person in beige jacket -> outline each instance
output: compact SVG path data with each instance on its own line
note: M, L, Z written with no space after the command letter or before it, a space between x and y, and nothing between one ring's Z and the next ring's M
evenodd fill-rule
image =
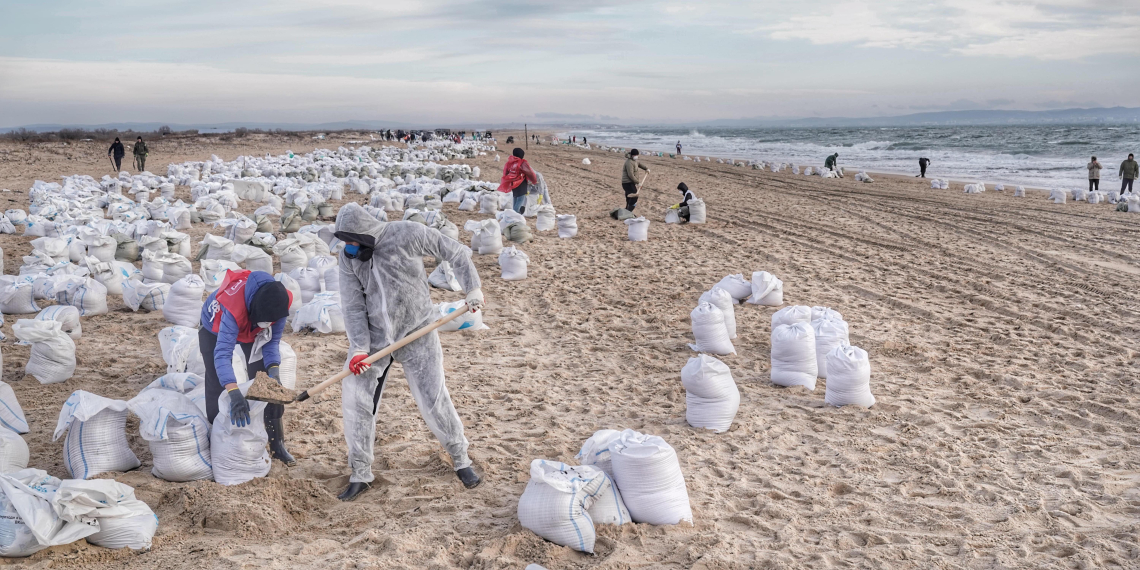
M639 187L641 180L638 175L638 169L645 170L647 174L650 169L638 161L639 153L638 149L632 149L626 156L626 160L623 166L621 183L626 199L626 205L625 209L631 212L634 210L638 199Z
M1096 156L1092 156L1091 161L1087 164L1089 184L1089 192L1094 191L1099 189L1100 172L1102 167L1098 161Z

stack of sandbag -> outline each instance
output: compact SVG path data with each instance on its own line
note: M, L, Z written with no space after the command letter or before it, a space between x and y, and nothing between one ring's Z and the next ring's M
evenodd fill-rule
M73 478L86 479L104 472L124 472L138 467L140 463L127 443L125 429L128 408L126 402L103 397L80 390L73 393L63 405L53 436L53 442L67 433L63 449L65 465Z
M686 390L686 420L693 427L710 429L718 433L729 430L739 407L740 399L739 392L727 365L713 357L702 354L690 359L681 371L682 384Z
M826 314L822 314L816 319L814 307L811 324L815 334L815 338L817 361L817 374L819 378L829 378L826 365L827 356L832 350L849 344L849 325L834 310Z
M742 274L724 276L715 286L727 291L735 303L740 303L751 296L752 292L752 285Z
M61 322L52 320L19 319L11 329L18 339L32 344L30 355L24 371L33 376L43 384L59 383L65 381L73 375L76 365L74 341L63 331Z
M767 271L759 271L752 274L751 286L752 290L751 296L747 303L768 306L778 306L783 304L783 282Z
M627 429L609 446L614 480L634 522L661 525L674 525L683 521L692 524L693 519L686 487L675 450L661 438Z
M291 322L295 333L307 328L325 334L345 332L344 314L340 302L340 295L338 291L327 291L314 294L311 300L300 308Z
M530 470L531 478L518 504L518 515L520 524L546 540L584 552L593 553L596 536L595 524L623 524L631 519L618 491L606 473L593 466L570 466L560 462L537 459L532 461Z
M61 323L61 328L68 336L74 340L80 339L82 335L79 310L73 306L67 305L52 305L40 311L36 316L34 320L41 321L57 321Z
M696 343L688 345L695 351L721 355L736 353L728 334L724 313L714 305L707 302L702 302L691 313L691 324Z
M23 411L10 385L0 381L0 425L0 473L9 473L26 468L29 460L29 448L21 435L29 432L30 428Z
M825 393L825 403L835 406L854 405L865 407L874 406L875 400L869 388L870 369L868 355L863 349L854 346L844 345L835 348L826 355L828 374Z
M817 366L814 331L808 322L796 322L792 324L781 324L773 327L771 335L771 379L773 383L783 386L804 386L810 390L814 390L817 377Z
M502 279L509 281L524 280L527 276L527 267L529 263L529 257L528 255L512 246L503 250L499 256L498 261L502 271Z
M490 329L483 322L482 311L478 311L472 312L468 311L467 313L448 322L437 329L440 332L465 331L473 331ZM455 301L457 302L442 303L433 306L434 320L437 320L458 310L466 310L466 301Z
M140 436L147 441L153 460L152 474L158 478L169 481L181 482L197 480L208 480L213 477L210 455L210 428L205 415L187 395L171 389L153 389L147 388L128 402L128 407L140 420L139 426Z
M215 481L223 485L237 485L268 474L270 469L270 456L267 449L268 437L264 424L265 402L250 400L250 424L240 427L231 422L229 412L231 403L229 393L224 391L219 397L219 412L213 422L210 435L211 461ZM247 392L252 380L237 385L243 395Z
M696 224L701 224L706 223L706 206L704 201L699 198L694 198L689 200L688 204L689 210L689 223Z
M180 279L170 286L169 293L166 300L161 309L166 320L176 325L193 328L199 325L205 287L203 279L197 275L191 274Z
M627 227L628 240L632 241L647 241L648 238L649 220L643 217L636 218L623 220Z
M578 226L576 220L576 216L571 214L558 214L556 216L558 233L558 238L567 239L575 237L578 231Z
M708 303L713 305L720 309L724 316L725 327L729 339L733 339L737 338L735 313L734 307L735 303L730 293L718 286L714 287L700 296L699 303Z
M448 261L440 261L435 269L429 274L428 281L431 286L442 289L457 292L462 291L462 287L458 282L453 269Z

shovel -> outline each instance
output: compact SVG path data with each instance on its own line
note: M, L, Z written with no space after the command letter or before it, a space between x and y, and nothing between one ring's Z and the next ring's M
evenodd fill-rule
M349 370L345 370L313 387L298 394L291 399L284 399L277 395L282 390L267 391L260 386L261 380L256 380L250 387L246 395L247 399L262 401L277 404L288 404L305 401L321 392L328 387L341 381L353 373ZM465 307L453 311L440 319L417 330L395 343L378 352L367 357L364 362L370 365L388 355L470 311L469 307Z

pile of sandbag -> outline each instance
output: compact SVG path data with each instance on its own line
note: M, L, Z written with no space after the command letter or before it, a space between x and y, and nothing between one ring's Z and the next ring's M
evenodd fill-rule
M300 308L292 320L292 326L295 333L305 329L311 329L324 334L339 333L345 332L344 314L341 305L340 295L338 291L327 291L314 294L311 300Z
M740 394L727 365L716 358L703 354L690 358L681 371L682 384L686 390L686 420L693 427L710 429L720 434L729 429L738 410L740 401Z
M141 465L127 443L125 429L128 407L126 402L103 397L81 390L72 393L63 406L53 435L53 442L67 433L63 449L65 465L73 478L86 479L104 472L125 472Z

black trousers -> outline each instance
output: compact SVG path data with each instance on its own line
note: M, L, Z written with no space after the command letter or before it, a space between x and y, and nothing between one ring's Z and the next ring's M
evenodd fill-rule
M206 370L205 385L207 419L211 424L218 413L218 400L223 390L223 386L219 382L213 356L218 336L203 326L199 331L199 344ZM248 364L246 368L249 378L254 378L257 372L265 371L264 360L260 360L254 363L248 363L249 356L252 350L252 343L239 343ZM285 406L281 404L267 404L264 415L265 421L283 417Z
M1089 179L1089 191L1094 191L1099 189L1099 179Z
M1124 192L1132 191L1133 185L1134 180L1129 178L1122 179L1121 194L1126 193Z
M927 166L925 163L921 162L919 163L920 167L920 176L925 178L925 174Z
M626 204L625 209L631 212L634 210L638 199L636 196L631 197L630 194L639 193L636 184L630 183L622 183L622 187L626 197Z
M121 162L123 158L123 156L115 156L114 155L113 160L115 167L116 172L121 171Z

